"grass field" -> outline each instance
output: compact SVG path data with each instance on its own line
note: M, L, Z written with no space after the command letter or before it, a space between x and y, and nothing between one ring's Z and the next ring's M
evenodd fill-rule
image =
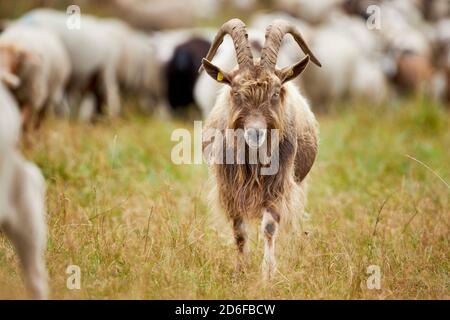
M93 125L48 120L32 147L24 153L42 168L48 184L47 196L49 235L47 257L52 298L63 299L120 298L143 299L238 299L359 298L379 299L386 298L450 298L450 236L450 190L444 181L450 182L450 118L448 112L419 98L376 110L364 107L347 107L320 118L321 142L319 157L312 171L308 206L310 235L280 236L277 250L279 273L269 286L260 282L260 263L262 255L262 243L255 235L252 239L249 271L241 277L234 277L234 249L228 224L212 225L206 201L208 171L204 165L174 165L170 159L172 129L180 127L192 128L191 122L158 120L129 113L125 119ZM5 237L0 237L0 298L26 298L16 257ZM81 290L69 290L66 286L66 267L77 264L81 269ZM381 290L368 290L366 283L368 276L366 270L369 265L379 265L381 272ZM423 163L410 159L407 154Z

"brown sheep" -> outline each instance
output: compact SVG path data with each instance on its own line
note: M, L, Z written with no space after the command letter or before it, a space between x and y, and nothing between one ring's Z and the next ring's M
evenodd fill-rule
M406 51L401 53L397 60L397 71L394 77L394 81L396 85L398 85L401 90L406 91L419 92L426 89L425 86L429 84L433 73L433 69L430 61L427 57L408 51Z

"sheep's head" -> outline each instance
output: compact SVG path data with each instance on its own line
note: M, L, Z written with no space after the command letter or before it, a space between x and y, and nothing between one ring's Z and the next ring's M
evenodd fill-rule
M0 46L0 81L4 82L7 86L11 88L17 88L20 84L20 80L17 75L20 67L23 60L31 57L25 50L9 45Z
M202 62L202 66L211 77L217 81L230 86L231 101L232 107L229 126L230 129L244 129L244 133L247 144L251 147L260 146L265 141L267 130L273 129L284 130L282 125L284 92L283 85L288 81L296 78L306 67L310 59L320 67L320 63L315 57L304 41L297 29L288 22L283 20L276 20L266 28L265 43L259 60L254 60L251 51L245 24L240 19L232 19L225 23L220 29L216 36L206 57ZM283 38L287 32L291 34L302 49L307 54L304 59L291 66L280 69L276 68L277 57ZM230 72L225 72L210 62L214 56L223 39L226 34L231 35L237 55L238 68Z

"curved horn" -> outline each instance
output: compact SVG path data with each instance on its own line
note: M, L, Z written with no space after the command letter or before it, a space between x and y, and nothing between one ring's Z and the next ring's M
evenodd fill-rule
M266 67L274 71L277 60L278 53L284 37L287 33L290 33L301 48L305 54L309 55L312 62L313 62L320 67L322 65L309 48L297 28L289 22L284 20L279 19L272 22L273 23L266 28L265 43L261 55L261 65Z
M206 59L209 61L211 61L222 42L225 35L228 34L230 35L233 41L237 56L237 60L239 68L243 68L253 66L253 58L249 42L245 24L239 19L235 18L225 22L219 30L215 37L207 54ZM203 67L200 67L199 72L203 70Z

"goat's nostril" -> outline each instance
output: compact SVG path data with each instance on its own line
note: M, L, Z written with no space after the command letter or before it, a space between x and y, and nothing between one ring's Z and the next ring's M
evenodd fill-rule
M266 129L249 128L245 130L245 139L250 146L253 147L260 147L264 141L265 139L266 133Z
M260 140L264 139L266 131L265 129L257 129L256 132L258 140Z

